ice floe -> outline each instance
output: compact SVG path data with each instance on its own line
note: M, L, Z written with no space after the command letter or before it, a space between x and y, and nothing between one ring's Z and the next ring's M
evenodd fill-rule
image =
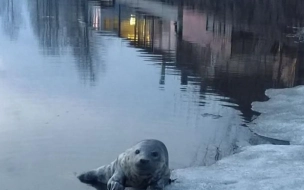
M250 189L267 190L278 189L282 190L286 189L291 190L304 189L304 147L300 145L292 145L288 146L284 145L259 145L255 146L249 146L241 149L241 152L225 158L210 166L206 167L189 168L173 171L173 177L178 179L166 189L170 190L229 190L252 190Z
M290 141L291 144L304 144L304 86L293 87L295 88L281 89L270 89L266 91L266 95L271 99L265 102L254 102L252 105L252 109L261 113L259 117L250 124L248 126L256 133L260 135L268 137L277 139Z

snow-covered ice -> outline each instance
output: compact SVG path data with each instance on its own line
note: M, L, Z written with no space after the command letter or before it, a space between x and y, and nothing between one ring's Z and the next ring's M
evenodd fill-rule
M261 113L261 114L252 124L248 125L254 132L260 135L268 137L277 139L290 141L291 144L304 144L304 86L298 86L298 87L283 89L270 89L266 91L266 95L271 99L265 102L254 102L252 105L252 109Z
M249 146L241 148L240 152L225 158L210 166L192 168L180 169L173 171L173 177L178 180L167 188L169 190L180 190L184 189L191 190L234 190L249 190L253 189L264 190L272 190L276 189L281 190L300 190L304 189L304 97L304 86L286 89L271 89L266 91L266 95L271 99L265 102L253 102L253 109L261 113L261 114L249 127L258 134L267 137L290 141L292 145L265 145Z
M292 145L288 146L282 145L258 145L242 148L241 152L225 158L219 161L215 164L207 167L190 168L173 171L173 177L178 179L166 189L171 190L234 190L251 190L255 189L262 190L271 190L275 189L286 190L304 190L304 147L300 145Z

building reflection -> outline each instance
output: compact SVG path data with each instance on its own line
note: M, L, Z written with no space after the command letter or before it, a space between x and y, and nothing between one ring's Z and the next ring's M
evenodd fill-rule
M111 7L107 6L106 7L99 4L90 4L89 11L89 20L87 21L91 27L97 30L105 32L110 32L118 36L130 41L132 45L146 49L158 51L174 51L176 41L174 31L170 30L174 27L171 21L164 21L154 16L147 14L146 13L124 5L116 4L112 5Z
M212 91L225 97L230 97L230 101L240 106L235 108L241 110L245 118L250 121L254 115L250 109L252 101L262 101L267 99L264 93L265 89L272 88L291 87L302 83L301 72L302 48L280 34L278 28L266 28L270 31L263 32L254 28L255 24L260 24L256 19L252 26L245 22L236 22L225 14L220 14L210 11L203 11L184 8L179 5L173 6L178 14L175 20L167 20L152 14L140 7L133 8L124 4L113 3L107 6L96 4L90 4L88 22L93 29L104 32L108 32L128 40L133 47L140 48L143 54L161 67L159 85L165 85L167 72L180 74L181 85L199 84L202 94ZM178 26L183 26L182 31L179 37ZM275 33L276 35L270 37L268 33Z

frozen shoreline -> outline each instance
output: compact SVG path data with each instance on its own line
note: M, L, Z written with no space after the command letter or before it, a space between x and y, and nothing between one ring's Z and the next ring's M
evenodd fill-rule
M255 133L271 138L288 141L292 144L299 145L304 145L304 97L304 86L298 86L298 87L282 89L270 89L266 91L266 95L271 99L265 102L254 102L252 105L252 109L261 113L261 115L252 123L248 125Z
M283 89L271 89L266 91L266 95L271 99L265 102L253 102L253 110L260 112L261 114L249 127L255 132L266 137L290 141L292 145L265 145L249 146L241 148L239 152L233 155L227 157L210 166L174 170L172 174L172 178L177 178L176 182L166 188L169 190L178 190L187 189L192 190L209 189L215 190L234 189L238 190L249 189L289 189L304 189L304 145L304 98L304 85L298 87Z

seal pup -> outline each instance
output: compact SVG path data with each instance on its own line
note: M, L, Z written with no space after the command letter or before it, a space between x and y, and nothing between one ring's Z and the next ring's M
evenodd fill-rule
M138 189L159 190L163 190L165 186L174 181L170 179L171 172L169 168L169 160L168 151L164 143L158 140L152 139L147 139L139 142L132 147L128 149L124 152L118 155L116 159L109 164L100 167L84 173L78 176L78 179L83 183L90 184L94 184L99 183L106 184L108 190L123 190L127 187L132 187Z

